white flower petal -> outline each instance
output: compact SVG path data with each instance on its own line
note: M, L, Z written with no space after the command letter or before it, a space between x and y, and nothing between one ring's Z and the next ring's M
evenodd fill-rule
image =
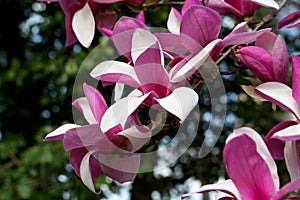
M72 20L72 27L77 38L82 45L87 48L89 47L93 39L95 31L95 21L93 15L93 14L88 3L86 3L84 7L81 9L75 12L75 13Z
M140 105L149 95L151 93L149 93L139 97L135 96L131 96L123 98L118 101L109 107L103 116L100 125L100 127L103 132L105 132L119 124L124 124L124 123L127 119Z
M80 127L80 125L74 124L67 124L63 125L59 127L53 131L48 134L47 135L44 140L47 141L52 139L50 138L54 138L56 137L64 134L69 130L75 128Z
M298 150L296 144L296 142L292 141L287 141L285 144L284 152L285 162L292 181L300 177L299 155Z
M209 57L210 53L217 44L222 40L219 39L217 39L211 42L196 55L185 64L179 71L175 73L171 80L173 82L179 82L185 80L195 72L198 68L202 66L202 65L206 60Z
M91 109L87 98L85 97L81 97L74 101L74 103L75 103L79 105L82 111L82 113L89 124L94 124L98 123Z
M182 19L178 18L175 13L176 12L174 8L172 8L169 14L167 24L168 30L172 33L179 35L180 33L180 26Z
M158 99L156 99L159 104L166 110L178 117L181 121L184 121L194 107L197 105L198 101L198 97L197 93L193 90L189 88L185 87L179 87L181 88L176 88L170 95L164 98Z

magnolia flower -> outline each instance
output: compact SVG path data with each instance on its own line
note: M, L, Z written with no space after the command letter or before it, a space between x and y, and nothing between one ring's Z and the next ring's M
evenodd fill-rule
M92 70L91 75L94 78L106 82L126 84L136 89L129 95L119 100L109 108L102 118L109 123L100 122L100 126L103 131L108 130L126 119L142 105L149 107L158 105L176 116L182 121L185 119L198 102L198 96L195 91L187 87L176 87L176 81L185 79L185 75L191 71L196 70L196 64L200 64L203 63L209 54L209 49L205 49L193 58L194 59L180 70L171 74L167 72L164 66L164 58L162 49L158 40L152 33L142 29L138 29L133 33L131 55L133 66L119 61L106 61L99 64Z
M46 141L55 140L63 140L64 148L67 151L71 151L70 156L70 162L76 173L82 180L85 185L92 191L96 193L93 182L95 180L100 176L101 172L112 179L121 183L134 180L139 167L140 161L140 156L129 152L134 152L140 148L150 139L151 135L149 129L144 128L141 133L142 127L136 127L122 128L119 124L104 132L100 128L99 123L102 121L108 123L102 118L107 109L107 106L105 100L98 90L84 83L83 89L86 97L82 97L74 101L73 106L79 110L83 115L90 125L82 126L74 124L67 124L60 127L46 136L44 140Z
M237 0L233 1L215 0L206 0L206 6L207 6L217 11L219 14L224 15L234 15L238 18L242 18L248 16L252 16L255 12L257 10L261 8L262 7L268 7L278 9L279 5L273 0Z
M288 27L286 28L291 28L300 26L300 10L296 11L290 14L282 19L278 22L278 29L280 29L285 26L286 26ZM287 26L288 24L290 26Z
M280 189L279 184L279 178L277 172L277 168L275 163L263 140L257 132L250 128L244 127L235 130L227 138L223 153L224 160L229 178L231 179L219 183L202 186L196 193L202 193L217 190L220 192L216 195L216 199L221 199L250 200L254 199L267 200L280 200L288 194L300 188L300 178L294 180ZM181 197L183 199L193 194L188 194Z
M222 24L222 20L220 16L217 12L210 8L199 5L199 1L186 0L180 14L176 9L172 8L171 12L170 12L167 25L169 30L174 34L180 35L180 40L183 46L192 53L195 53L200 51L206 46L210 43L218 38L221 30ZM245 32L246 27L246 23L244 22L237 25L232 32L223 39L215 46L213 51L211 53L212 60L216 60L224 48L230 45L234 45L245 44L255 41L257 37L261 35L266 32L270 32L270 29L264 29L259 31L249 32Z
M288 53L285 41L280 35L278 36L271 32L265 32L265 33L256 38L255 46L240 47L240 48L237 52L237 56L244 65L251 70L255 76L263 82L267 82L274 81L285 83L287 78L288 68Z
M291 121L283 122L276 126L273 131L268 134L266 141L273 155L275 155L279 158L285 157L288 170L292 179L295 179L300 176L300 161L298 148L296 143L300 138L300 123L300 92L299 88L300 66L300 57L296 56L292 56L292 89L288 86L284 84L277 82L270 82L262 84L256 87L254 91L267 100L283 108L292 113L295 117L297 121ZM285 143L284 150L279 141L284 141Z

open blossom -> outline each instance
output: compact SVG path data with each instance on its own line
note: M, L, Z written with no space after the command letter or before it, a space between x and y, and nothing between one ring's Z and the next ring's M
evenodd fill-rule
M181 13L173 8L171 9L168 20L168 28L171 32L180 36L180 40L183 46L192 53L198 52L210 43L218 38L222 27L222 20L220 16L217 12L210 8L199 5L199 1L186 0L182 9ZM264 29L259 31L249 32L245 32L246 28L246 23L243 22L237 25L230 34L229 34L224 38L216 45L211 53L212 60L216 60L224 48L231 45L247 44L256 40L256 38L266 32L270 32L270 29Z
M262 7L268 7L278 9L279 5L273 0L236 0L232 1L226 0L205 0L205 5L217 11L219 14L224 15L234 15L238 18L242 18L248 16L252 16L255 12L257 10L261 8Z
M235 130L227 138L223 153L224 160L229 178L231 179L219 183L202 186L196 193L202 193L216 190L219 191L215 198L218 199L250 200L254 199L267 200L282 200L286 195L291 193L296 190L300 189L300 178L294 180L281 188L279 186L279 177L277 173L277 168L275 163L263 140L257 132L250 128L243 127ZM181 197L183 199L193 194L188 194Z
M284 84L277 82L270 82L262 84L256 87L254 91L267 100L279 106L292 113L295 117L295 121L289 121L283 122L274 127L272 131L267 135L266 141L270 150L272 151L272 155L275 155L278 159L283 157L287 160L286 164L292 180L300 176L300 166L299 149L297 146L297 142L300 138L300 123L299 125L300 117L300 92L299 88L300 66L300 57L296 56L292 56L292 89L288 86ZM285 142L284 148L280 142L281 141Z
M107 131L103 132L100 128L99 124L103 119L103 115L107 109L106 103L102 95L94 88L84 83L83 89L86 97L82 97L74 101L73 106L79 110L90 125L83 126L72 124L67 124L60 127L46 136L44 141L57 140L63 140L64 148L66 151L70 151L70 162L76 173L82 180L85 185L92 191L96 193L93 183L100 175L102 173L111 178L121 183L131 181L135 178L137 172L140 164L140 156L129 153L135 151L142 147L150 138L151 136L149 129L145 128L143 130L134 126L123 128L119 124Z
M296 11L288 15L282 19L278 22L278 29L280 29L286 26L288 27L286 28L291 28L300 26L300 10L299 10L297 11Z
M245 66L250 69L250 70L257 78L263 82L267 82L274 81L285 83L287 78L288 68L288 53L285 41L280 35L276 36L273 32L266 32L260 36L256 39L255 46L248 46L239 48L236 55Z

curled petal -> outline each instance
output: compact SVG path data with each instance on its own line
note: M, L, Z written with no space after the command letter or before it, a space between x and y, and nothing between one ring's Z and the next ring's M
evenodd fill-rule
M300 140L300 124L298 124L294 122L294 123L287 127L275 133L272 137L273 138L278 139L282 141L295 141Z
M285 109L294 114L299 121L300 117L300 106L294 99L292 95L292 89L286 85L282 83L276 82L268 82L260 85L255 88L256 93L257 93L264 98L269 101Z
M298 56L293 56L295 55L291 56L292 70L292 92L293 98L298 102L296 103L300 104L300 72L300 57Z
M104 114L101 121L100 126L102 131L105 132L119 124L124 124L124 123L127 119L143 102L149 95L149 93L139 97L135 96L131 96L123 98L118 101L108 108L106 112Z
M271 0L250 0L253 2L264 7L266 7L273 8L277 10L279 9L279 5L275 2L277 1Z
M72 27L79 41L84 47L88 48L90 45L93 39L95 31L95 21L90 7L88 3L86 3L84 7L76 12L73 17L72 23Z
M171 8L171 11L170 11L168 19L167 24L168 29L171 33L179 35L180 33L180 26L182 19L177 16L181 14L174 8Z
M89 103L88 99L86 97L82 97L77 99L71 104L80 111L89 124L94 124L98 123L98 122L95 117Z
M282 140L274 138L274 134L290 126L297 124L295 121L286 121L278 124L271 129L265 137L264 140L271 154L274 159L283 160L284 158L284 143Z
M185 119L196 105L197 105L198 101L198 97L197 93L193 90L189 88L185 87L179 87L181 88L176 88L170 95L164 98L160 99L156 99L159 104L166 110L178 117L181 121L184 121Z
M296 179L287 184L278 191L272 198L272 200L280 200L284 199L284 198L287 194L291 193L300 189L300 177ZM296 196L295 198L291 197L291 199L297 199L299 200L299 196L298 199Z
M228 179L230 180L226 180L226 181L213 184L210 184L202 186L200 189L195 192L196 193L203 193L218 190L230 195L231 197L232 198L237 199L241 199L240 195L236 187L232 181L232 180ZM182 196L182 199L184 199L194 194L192 193L190 194L186 194Z
M285 26L293 22L296 22L292 25L288 27L290 28L295 27L295 26L299 26L300 24L299 20L297 21L296 21L299 17L300 19L300 10L296 11L290 14L278 22L278 29L280 29Z
M284 154L285 156L285 160L288 171L290 175L291 180L294 180L300 177L300 162L299 153L296 142L292 141L287 141L285 145Z
M80 127L80 125L74 124L66 124L64 125L63 125L53 131L48 134L47 135L44 139L44 141L57 140L62 140L66 132L71 129L75 128Z
M228 174L238 189L241 195L245 199L271 199L272 195L279 189L279 178L277 174L277 168L275 163L264 142L258 133L253 130L249 128L240 128L235 130L228 138L223 152L224 161L226 165Z

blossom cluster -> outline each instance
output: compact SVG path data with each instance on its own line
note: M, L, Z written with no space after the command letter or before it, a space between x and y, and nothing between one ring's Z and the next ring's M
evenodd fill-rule
M292 89L287 85L289 66L289 56L284 39L272 32L270 28L255 30L250 30L246 22L240 22L227 36L220 38L223 15L233 15L241 21L247 16L251 16L262 7L276 10L281 8L274 0L241 0L233 1L207 0L202 3L197 0L186 0L180 11L174 8L170 10L167 22L168 33L151 32L145 21L144 13L140 12L135 18L123 16L116 22L116 15L109 12L99 16L99 6L109 9L108 5L121 0L51 0L59 2L66 16L67 45L71 45L78 40L84 47L89 47L94 37L95 27L109 38L121 55L125 56L126 62L111 60L104 61L96 65L90 73L91 77L101 82L103 86L115 85L115 100L109 107L99 90L88 84L83 84L84 97L76 99L72 104L86 119L89 125L67 124L60 127L46 136L44 141L63 140L64 149L70 152L70 162L76 173L90 190L97 193L93 183L102 173L112 179L121 183L134 180L141 163L141 157L137 152L153 137L153 131L158 124L154 119L148 124L142 123L139 116L140 110L145 107L168 112L181 123L185 121L190 113L198 104L198 94L194 89L202 80L193 80L194 76L208 59L215 63L226 48L234 45L238 46L235 52L235 57L259 79L252 92L264 99L281 107L295 115L295 121L285 121L273 127L264 139L253 129L245 127L233 130L227 139L223 153L224 160L230 180L201 187L196 193L201 193L218 190L216 199L281 199L286 195L300 188L300 164L298 140L300 140L300 91L299 87L300 73L300 56L291 55L292 75ZM292 181L280 189L275 159L284 159ZM288 16L278 23L278 29L291 23L290 28L300 25L296 20L300 16L298 11ZM122 3L141 5L143 1L129 0ZM124 87L132 88L130 93L126 94ZM187 194L181 198L186 198L192 194ZM254 42L253 46L247 45Z

